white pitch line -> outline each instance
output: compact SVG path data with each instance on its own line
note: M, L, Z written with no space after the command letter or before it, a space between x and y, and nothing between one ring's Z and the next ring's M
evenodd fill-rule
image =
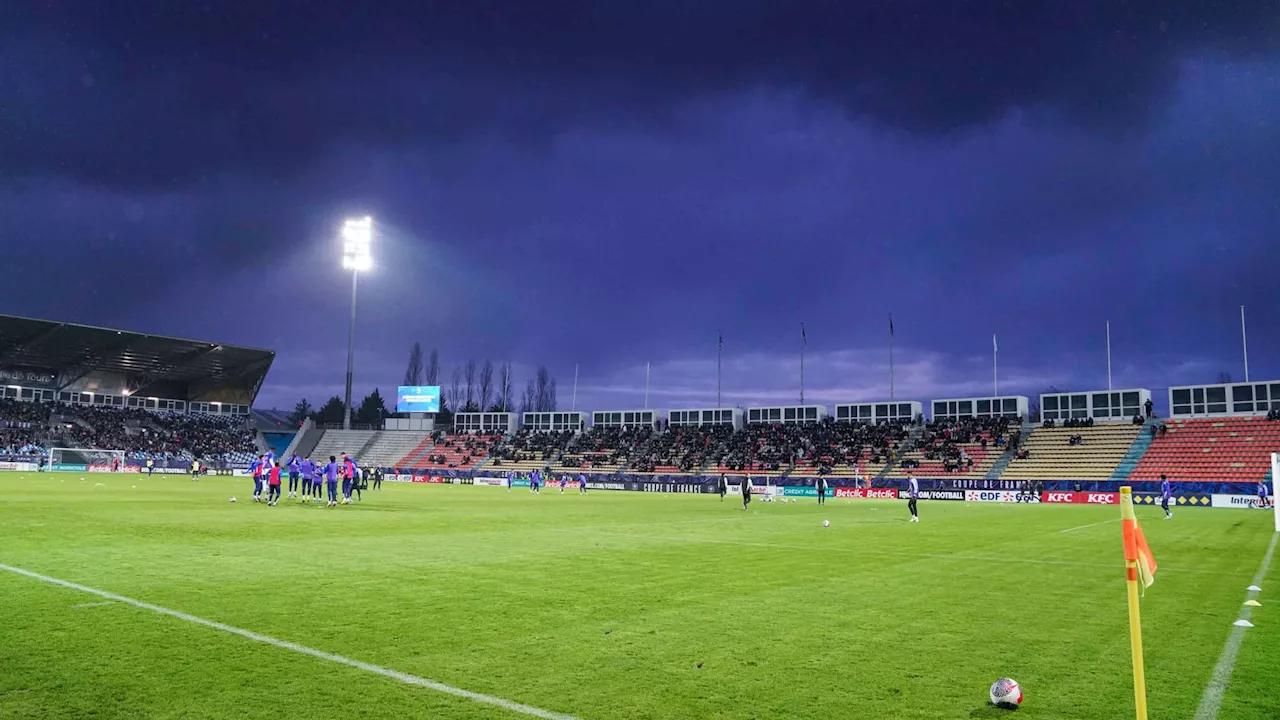
M16 567L0 564L0 569L33 579L90 594L188 622L236 635L275 647L354 668L399 681L406 684L422 687L441 693L499 707L517 713L546 720L580 720L573 716L530 706L504 699L455 687L427 679L293 643L250 631L75 583L47 576Z
M1210 678L1204 689L1199 707L1194 720L1217 720L1223 697L1235 665L1247 628L1234 625ZM1251 586L1261 586L1271 562L1280 534L1272 533L1271 539L1257 573L1254 577ZM1252 606L1243 605L1237 619L1248 620L1252 612ZM1245 600L1254 599L1257 593L1249 590Z
M1110 519L1085 525L1074 527L1062 530L1061 533L1066 533L1088 528L1119 521L1119 518Z
M1058 560L976 556L933 553L914 553L873 549L864 549L812 546L688 537L682 537L603 532L568 528L555 528L556 532L582 533L612 537L661 540L779 549L845 553L931 559L1008 563L1069 566L1113 569L1124 569L1124 563L1108 564ZM1160 567L1161 571L1202 574L1222 574L1211 570Z
M105 606L108 606L116 604L114 601L106 601L102 602L97 602L76 604L69 606L73 609Z

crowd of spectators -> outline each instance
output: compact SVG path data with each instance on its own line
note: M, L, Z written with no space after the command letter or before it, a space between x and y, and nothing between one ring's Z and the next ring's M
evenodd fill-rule
M569 446L562 457L560 464L565 467L590 469L599 468L617 468L627 461L651 440L655 432L650 426L639 426L627 428L600 426L595 426L575 439Z
M435 446L426 456L426 462L434 466L453 468L470 468L479 460L487 456L501 443L502 435L498 433L448 433L437 431L431 435Z
M1009 433L1010 418L969 418L936 420L927 424L920 441L920 449L925 460L942 461L944 472L967 472L973 467L974 459L965 447L980 448L985 452L991 446L1004 450L1007 442L1017 449L1021 436L1020 428Z
M906 421L874 424L835 422L828 420L818 424L800 426L798 463L802 463L822 474L829 474L843 466L848 466L856 469L860 460L865 460L873 464L882 465L898 452L909 434L910 423Z
M718 455L733 436L735 430L729 425L712 426L678 426L658 435L644 447L638 450L635 458L629 467L631 471L644 473L663 472L689 473L698 469Z
M1069 429L1076 428L1090 428L1094 426L1094 419L1090 417L1084 419L1072 418L1061 421L1061 423L1052 419L1047 419L1042 422L1042 427L1047 428L1051 428L1060 427ZM1140 415L1135 417L1136 424L1141 424L1144 422Z
M514 434L510 440L493 448L494 466L501 466L503 462L519 462L532 461L551 462L559 452L563 450L574 435L574 431L537 431L529 429L521 429Z
M26 402L10 399L0 399L0 454L11 456L19 455L26 456L44 454L50 414L48 405L39 403Z
M253 433L243 418L197 413L166 413L133 408L112 408L58 404L53 409L54 416L61 422L61 443L74 447L123 450L134 459L178 459L193 458L213 460L257 451Z

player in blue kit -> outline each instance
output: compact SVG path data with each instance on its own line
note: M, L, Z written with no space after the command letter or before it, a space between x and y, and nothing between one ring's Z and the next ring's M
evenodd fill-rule
M321 464L315 464L315 468L312 488L314 501L317 503L321 502L324 492L324 480L325 466Z
M338 481L338 477L340 470L339 465L335 456L330 456L329 461L324 470L324 475L328 498L327 507L336 507L338 503L337 499Z
M908 507L911 514L910 522L919 522L917 507L919 496L919 484L917 479L912 475L908 478L909 492L909 500Z
M265 460L265 456L259 456L250 466L250 472L253 478L254 484L254 489L253 496L254 502L262 502L262 495L264 483L264 477L267 471L267 466Z
M1173 515L1169 508L1169 504L1171 499L1171 484L1165 474L1161 474L1161 506L1165 513L1165 519L1171 519Z
M302 482L301 499L303 502L307 502L311 499L313 492L313 485L315 478L315 464L308 458L299 463L299 470Z
M297 455L293 455L289 459L287 463L289 482L288 493L287 497L293 498L298 496L300 473L300 460Z
M1265 479L1258 482L1258 501L1257 503L1258 507L1264 509L1270 507L1268 496L1269 494Z
M510 493L512 489L514 483L515 475L515 471L508 471L506 475L506 483L508 492Z
M579 487L579 491L580 495L586 495L588 490L587 485L587 479L585 475L580 473L578 477Z

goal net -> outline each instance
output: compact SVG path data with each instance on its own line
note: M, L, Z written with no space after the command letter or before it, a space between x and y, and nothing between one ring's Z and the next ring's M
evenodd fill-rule
M50 448L50 470L77 470L103 472L107 472L125 469L125 451L82 448Z

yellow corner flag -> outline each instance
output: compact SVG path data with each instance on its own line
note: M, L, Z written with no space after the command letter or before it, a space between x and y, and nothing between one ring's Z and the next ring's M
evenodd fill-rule
M1130 487L1121 487L1120 494L1122 532L1127 579L1127 587L1136 713L1137 720L1146 720L1147 714L1140 613L1140 593L1153 583L1157 566L1134 513ZM1142 583L1141 590L1137 584Z

